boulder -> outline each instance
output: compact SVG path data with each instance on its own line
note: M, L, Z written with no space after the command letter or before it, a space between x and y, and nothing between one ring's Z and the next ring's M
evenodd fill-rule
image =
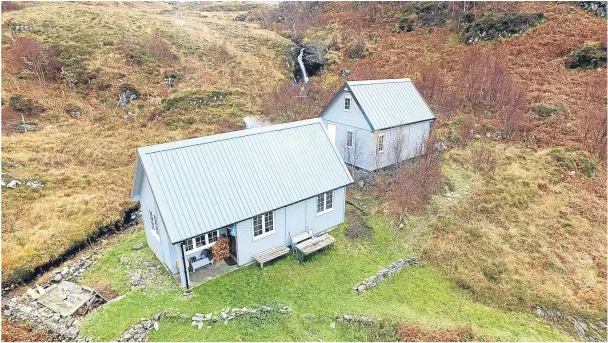
M146 244L142 242L138 242L138 243L133 244L132 248L135 250L137 250L142 249L145 245Z
M7 188L11 188L12 189L17 188L17 187L22 185L24 183L18 180L11 180L6 186Z

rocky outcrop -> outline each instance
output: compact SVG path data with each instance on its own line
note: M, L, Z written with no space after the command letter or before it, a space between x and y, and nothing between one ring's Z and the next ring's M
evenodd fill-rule
M1 186L6 187L12 189L14 189L20 186L25 186L26 188L33 189L40 189L44 187L46 185L42 182L44 181L36 180L32 180L24 182L19 180L12 180L6 183L3 179L2 181L0 181Z
M378 283L408 266L414 265L418 265L419 259L416 257L406 259L401 259L393 263L387 267L379 271L376 275L369 278L358 284L353 288L353 293L360 294L365 292L376 286Z
M517 34L521 34L530 28L539 25L544 18L542 13L505 13L501 14L487 14L473 21L466 26L461 34L462 40L467 44L474 44L483 41L495 40L499 38L507 38Z
M294 49L292 58L295 63L294 77L297 83L303 80L303 74L298 63L297 59L302 48L304 49L303 51L302 60L308 76L315 76L320 74L326 64L325 59L326 48L323 44L319 43L317 44L305 45L301 45Z
M538 307L533 307L533 311L538 315L543 317L550 322L560 326L567 331L575 331L578 336L583 340L592 342L601 341L606 341L606 334L607 324L598 319L595 324L590 320L569 314L564 314L557 310Z
M608 17L607 12L607 2L605 1L579 1L579 5L584 9L587 11L599 16L606 18Z

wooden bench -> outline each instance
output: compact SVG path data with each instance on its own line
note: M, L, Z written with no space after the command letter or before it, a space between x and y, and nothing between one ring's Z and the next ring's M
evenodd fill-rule
M289 253L290 249L285 246L278 246L276 247L268 250L255 255L253 255L253 259L260 264L260 267L263 268L263 264L269 261L273 260L286 254Z
M312 230L310 230L296 235L294 236L290 236L292 248L295 248L295 244L296 245L301 242L311 238L313 237L313 233Z
M299 261L302 262L304 261L304 257L309 255L328 246L333 246L335 242L335 238L328 234L323 234L323 235L306 240L303 241L295 246L295 247L299 254Z

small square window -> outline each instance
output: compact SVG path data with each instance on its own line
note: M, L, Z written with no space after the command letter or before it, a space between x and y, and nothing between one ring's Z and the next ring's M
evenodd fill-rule
M347 112L348 111L350 110L351 100L350 98L346 97L344 99L344 108Z
M218 231L214 231L209 233L208 234L208 243L210 244L217 241L218 239Z
M185 241L185 249L186 251L190 251L194 249L193 240L191 239L187 239L189 240Z
M198 248L206 245L206 242L205 235L203 235L195 237L195 247Z

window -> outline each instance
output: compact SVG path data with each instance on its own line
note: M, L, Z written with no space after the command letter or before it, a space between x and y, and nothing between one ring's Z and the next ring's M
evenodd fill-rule
M349 97L345 97L344 100L344 110L349 111L350 111L350 109L351 99Z
M214 230L216 231L209 232L205 234L197 236L191 239L185 240L185 248L186 252L191 252L195 251L202 250L209 247L218 240L219 234L219 230Z
M353 141L354 135L352 131L347 131L346 142L346 147L348 148L352 148L353 146Z
M380 134L378 137L377 152L380 153L384 151L384 134Z
M317 213L323 212L325 208L324 199L325 198L324 195L326 194L321 194L317 196Z
M333 207L333 191L331 191L318 195L317 198L317 212L318 214L326 212L332 209Z
M157 219L156 215L150 210L149 211L150 223L151 227L151 231L157 235L157 236L159 235L159 231Z
M253 225L254 237L259 236L263 234L263 217L264 216L260 215L253 218Z
M185 247L186 251L190 251L194 249L193 240L191 239L187 239L189 240L185 241Z
M194 238L195 243L195 247L198 248L202 247L206 245L206 239L205 235L201 235Z
M207 234L208 245L209 244L210 244L217 241L218 239L218 231L214 231Z
M253 231L254 239L259 238L265 236L274 232L274 212L271 211L264 214L253 217Z

